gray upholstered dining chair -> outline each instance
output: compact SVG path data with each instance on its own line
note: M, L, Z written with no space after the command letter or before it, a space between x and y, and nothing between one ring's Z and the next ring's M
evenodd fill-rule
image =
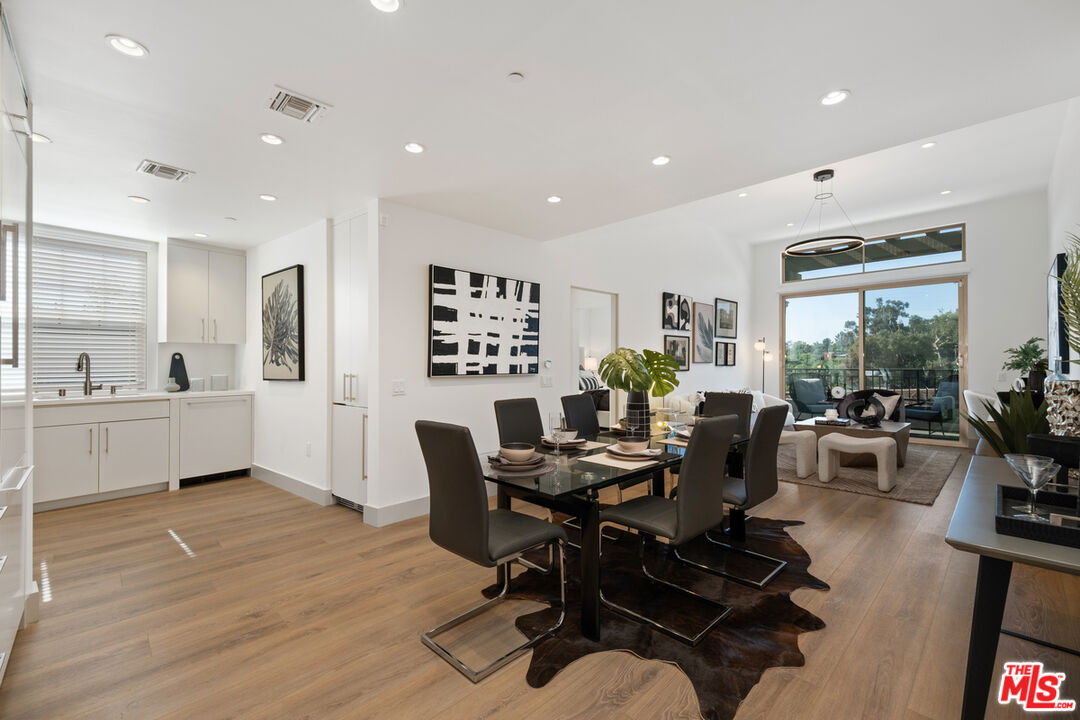
M569 428L577 430L580 436L594 436L600 433L600 428L595 403L591 395L585 394L575 394L561 397L561 402L566 423Z
M787 415L787 409L781 405L763 408L757 416L747 449L742 479L725 476L723 483L723 501L732 506L729 515L729 526L721 540L706 532L706 538L729 551L767 561L774 567L760 580L738 576L706 564L694 562L680 556L676 548L676 555L681 560L696 567L763 589L786 567L787 562L748 550L735 544L745 541L746 511L756 506L775 495L778 490L777 457L780 437Z
M664 537L676 548L722 522L723 515L722 480L730 443L739 422L735 415L699 420L687 445L680 475L680 491L675 500L653 495L640 496L601 511L600 516L601 530L606 524L621 525L638 531L642 571L648 579L688 595L711 602L719 608L718 614L695 635L687 635L607 599L601 587L600 600L607 606L627 616L648 624L688 644L697 645L712 628L731 612L730 607L653 575L647 568L645 553L645 535Z
M736 433L744 436L749 434L751 416L753 412L753 397L750 393L730 392L706 392L702 410L702 416L713 417L728 415L736 415L739 419L739 424Z
M514 659L545 637L557 631L563 625L566 604L565 591L566 535L562 528L537 518L503 509L490 510L482 469L469 428L431 421L416 421L415 428L427 469L430 497L429 536L435 544L481 566L503 568L503 583L497 596L422 634L422 642L473 682L478 682ZM510 587L510 562L523 562L522 554L531 549L552 546L557 543L559 547L561 613L555 625L480 669L475 671L435 640L438 635L459 625L493 607L506 598Z
M520 442L537 443L544 433L543 423L536 398L517 398L495 401L494 406L498 429L500 443L513 442Z

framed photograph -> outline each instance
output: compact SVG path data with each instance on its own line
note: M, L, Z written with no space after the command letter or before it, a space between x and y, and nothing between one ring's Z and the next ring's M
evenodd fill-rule
M726 366L736 366L736 343L727 343L726 354Z
M679 327L679 312L680 300L678 295L673 293L662 292L662 329L669 330L677 330Z
M727 352L726 347L729 343L718 341L715 342L714 360L714 366L727 366Z
M429 377L489 376L539 374L539 343L540 287L538 283L432 265L430 271Z
M1060 372L1067 375L1070 371L1070 351L1064 317L1061 312L1061 292L1058 279L1065 271L1067 265L1066 254L1060 253L1055 256L1047 278L1047 309L1048 317L1047 348L1050 371L1055 370L1056 362L1060 361Z
M262 322L263 380L305 381L304 350L304 302L303 265L295 265L290 267L262 276Z
M713 327L714 317L714 307L706 303L694 302L693 307L694 316L693 325L693 363L712 363L714 359L714 331Z
M664 352L675 359L679 366L679 371L685 371L689 370L689 338L684 336L664 335Z
M677 329L683 331L691 331L691 316L693 299L688 296L679 295L679 308L678 325Z
M714 327L715 337L720 338L737 338L737 319L738 303L734 301L717 298L715 300L715 323Z

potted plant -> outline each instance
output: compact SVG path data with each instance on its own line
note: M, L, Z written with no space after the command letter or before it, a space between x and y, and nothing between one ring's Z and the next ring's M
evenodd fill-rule
M1066 265L1058 279L1060 298L1059 310L1064 326L1067 343L1074 353L1080 356L1080 237L1069 232L1065 253ZM1054 376L1046 381L1045 388L1048 407L1048 419L1051 434L1062 436L1080 436L1080 380L1062 376L1056 367Z
M1042 338L1032 337L1020 346L1006 349L1005 352L1008 358L1001 369L1018 371L1026 375L1027 389L1041 392L1045 380L1048 367L1047 357L1040 345Z
M1011 390L1008 404L1004 404L1000 410L990 404L986 404L986 410L992 419L992 423L964 412L964 417L994 451L1003 456L1008 453L1028 453L1027 435L1034 433L1046 434L1050 429L1047 417L1047 403L1045 399L1039 407L1034 406L1031 389L1021 393Z
M663 353L646 349L640 353L630 348L620 347L602 359L597 372L609 388L628 392L626 417L627 435L645 438L650 436L651 417L649 395L660 397L668 394L679 385L675 374L679 367L675 358Z

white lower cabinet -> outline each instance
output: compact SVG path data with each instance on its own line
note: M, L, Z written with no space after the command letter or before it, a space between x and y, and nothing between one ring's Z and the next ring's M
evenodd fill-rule
M35 503L94 494L98 492L98 453L99 423L36 428L34 432L35 480L34 497Z
M104 450L100 453L98 487L100 493L142 486L168 481L169 463L169 418L101 423L99 442Z
M180 434L179 471L181 479L196 477L250 468L252 460L252 413L250 396L223 396L214 398L182 399L180 407Z
M367 441L367 421L368 413L367 408L334 404L332 408L332 461L331 474L332 494L361 506L366 503L367 477L366 461Z
M36 428L34 432L36 469L35 502L43 502L168 482L169 458L169 418L150 419Z

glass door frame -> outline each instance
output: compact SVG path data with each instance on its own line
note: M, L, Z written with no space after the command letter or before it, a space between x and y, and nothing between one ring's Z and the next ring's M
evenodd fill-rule
M865 387L865 293L874 291L931 285L958 283L957 311L958 315L958 338L957 359L959 386L957 402L960 412L968 413L963 394L968 385L967 360L968 348L967 325L967 275L949 275L912 280L865 284L815 290L807 290L781 294L779 301L779 327L780 331L779 384L781 398L786 392L786 304L789 299L857 293L859 302L858 313L858 350L859 358L858 373L860 390ZM912 437L911 442L952 447L969 447L968 423L960 418L957 441Z

